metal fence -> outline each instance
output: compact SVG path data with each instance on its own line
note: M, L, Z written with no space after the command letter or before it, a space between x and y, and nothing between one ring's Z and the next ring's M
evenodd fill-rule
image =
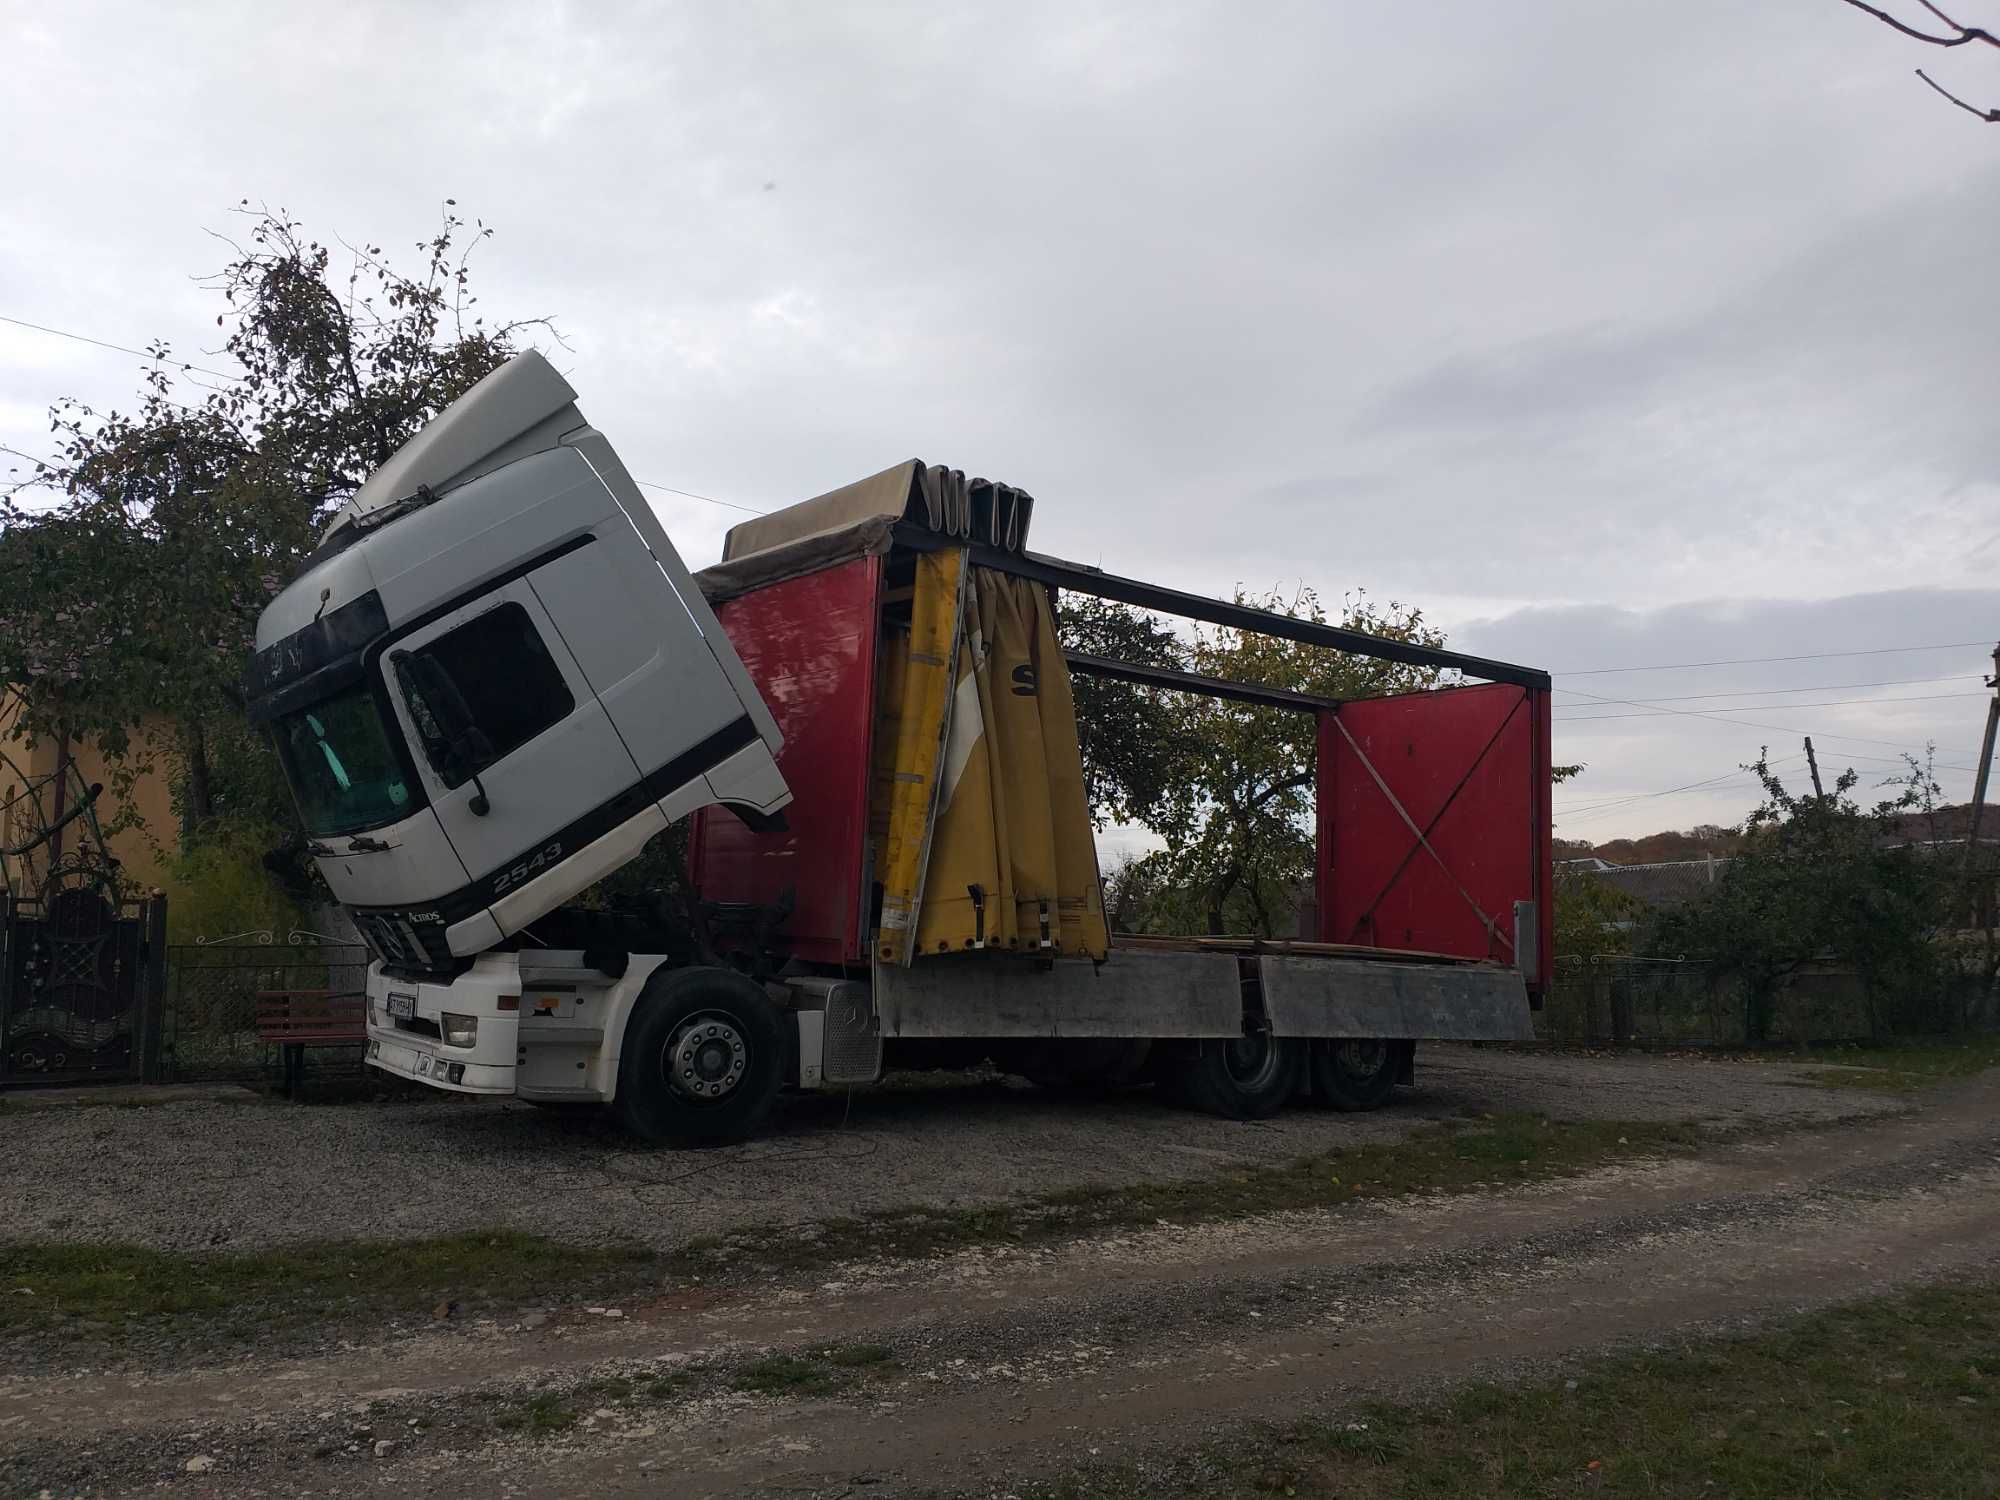
M1542 1038L1560 1043L1744 1045L1750 1040L1745 997L1739 985L1719 979L1708 964L1667 958L1616 956L1589 961L1558 960L1556 982L1535 1022ZM1764 1040L1771 1043L1832 1042L1868 1039L1887 1029L1915 1034L1990 1028L2000 1023L1982 983L1972 976L1953 981L1917 1004L1902 996L1895 1007L1894 1028L1884 1026L1871 1007L1869 993L1859 975L1830 967L1810 968L1793 976L1777 997Z
M256 1025L256 995L263 990L323 990L346 993L364 990L368 957L364 946L314 942L175 945L169 949L162 1055L164 1077L176 1081L253 1081L279 1073L278 1048L259 1040ZM361 1047L349 1049L315 1048L315 1064L321 1068L361 1067Z

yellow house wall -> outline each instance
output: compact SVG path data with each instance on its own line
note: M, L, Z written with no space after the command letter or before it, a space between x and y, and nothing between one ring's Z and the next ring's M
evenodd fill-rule
M99 826L110 827L128 808L137 815L136 824L110 836L106 844L135 888L144 893L163 883L165 863L178 843L178 825L173 808L164 752L172 741L171 726L163 719L143 724L134 737L133 760L150 763L121 800L116 790L116 778L98 747L88 740L72 740L69 750L84 784L102 783L104 789L96 805ZM31 746L18 725L18 702L10 698L0 713L0 743L13 767L0 766L0 798L17 785L15 770L31 778L48 775L57 765L57 747L52 737L44 736ZM19 878L18 862L11 862L7 872L10 886ZM65 849L76 848L73 833L65 838Z

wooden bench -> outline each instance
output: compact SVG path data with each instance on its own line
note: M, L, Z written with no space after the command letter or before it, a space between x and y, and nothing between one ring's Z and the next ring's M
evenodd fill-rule
M322 989L256 991L256 1024L260 1040L282 1046L284 1058L284 1092L292 1096L302 1075L305 1050L308 1046L355 1044L366 1042L366 995L362 992L339 992Z

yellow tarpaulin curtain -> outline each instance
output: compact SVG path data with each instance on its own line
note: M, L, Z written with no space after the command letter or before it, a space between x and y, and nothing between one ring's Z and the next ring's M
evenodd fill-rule
M886 808L876 862L884 899L876 948L880 960L909 963L938 802L939 775L945 752L966 576L964 551L948 550L918 556L909 635L893 636L880 661L878 704L875 808ZM890 722L882 722L880 709L889 705Z
M883 645L877 744L877 823L884 898L878 958L906 964L915 956L994 948L1104 957L1108 942L1069 678L1044 587L986 569L964 569L961 553L931 553L919 558L909 638L894 633ZM943 694L932 662L947 639L952 690Z

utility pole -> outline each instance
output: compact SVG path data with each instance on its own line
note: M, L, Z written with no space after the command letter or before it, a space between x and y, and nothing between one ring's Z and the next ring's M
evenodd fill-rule
M1968 824L1966 862L1968 878L1972 875L1977 860L1979 833L1988 786L1989 774L1995 751L1996 730L2000 730L2000 644L1996 644L1993 655L1994 675L1986 680L1995 691L1995 697L1990 701L1980 757L1977 767Z
M1804 739L1804 749L1808 762L1816 796L1822 803L1826 799L1811 737L1807 735Z

